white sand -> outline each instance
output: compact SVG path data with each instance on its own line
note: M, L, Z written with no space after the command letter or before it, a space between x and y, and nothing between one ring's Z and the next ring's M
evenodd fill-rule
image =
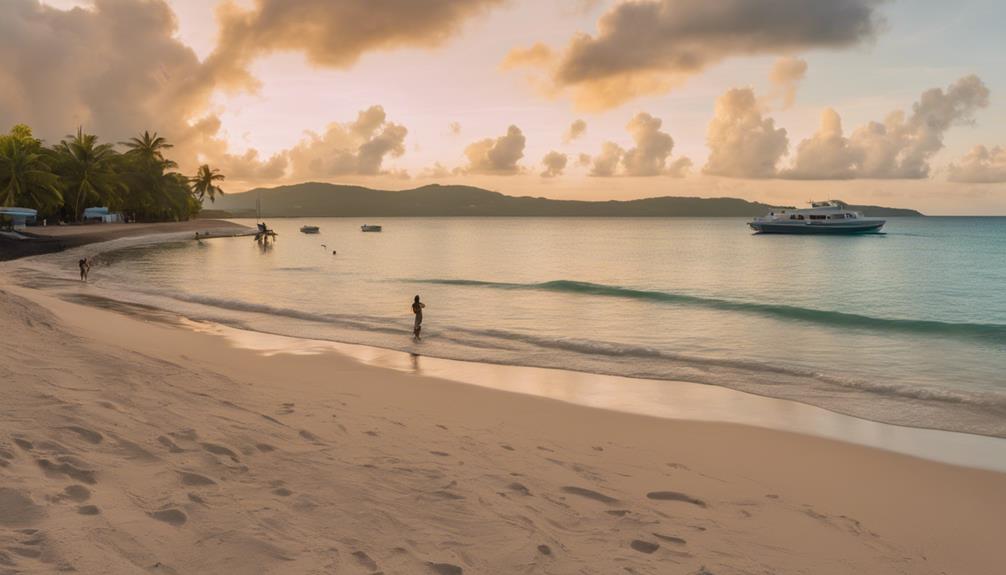
M728 574L751 573L991 574L1003 572L1000 548L1006 528L1006 475L951 466L833 441L739 425L665 420L598 410L365 366L338 354L267 356L229 346L224 338L56 300L26 288L5 287L0 294L0 382L0 574L75 571L79 573L635 573Z

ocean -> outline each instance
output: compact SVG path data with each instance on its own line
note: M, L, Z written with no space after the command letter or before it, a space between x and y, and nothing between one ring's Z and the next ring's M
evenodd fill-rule
M543 367L660 380L678 380L726 387L766 396L790 399L874 421L1006 437L1006 218L891 218L883 234L858 236L789 236L752 234L741 219L383 218L372 220L329 218L269 220L280 237L265 247L246 237L129 246L99 254L91 274L93 292L240 328L283 335L362 344L451 359ZM418 294L426 305L422 342L411 340L411 301ZM361 233L362 223L383 223L382 233ZM320 235L299 233L305 223L320 226Z

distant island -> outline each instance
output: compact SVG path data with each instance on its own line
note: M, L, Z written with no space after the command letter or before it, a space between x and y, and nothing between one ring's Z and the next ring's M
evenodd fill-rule
M356 186L309 182L271 188L259 188L241 193L218 196L212 209L204 209L200 217L254 217L260 200L262 217L394 217L398 216L443 217L473 216L482 217L750 217L763 215L779 207L735 198L661 197L621 201L589 201L559 200L525 196L517 197L475 187L459 185L431 185L400 191L379 190ZM849 207L870 216L888 217L905 216L923 216L920 212L909 209L850 205Z

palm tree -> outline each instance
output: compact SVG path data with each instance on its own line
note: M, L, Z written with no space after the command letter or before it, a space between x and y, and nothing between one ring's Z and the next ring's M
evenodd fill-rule
M165 138L161 137L155 132L152 135L149 131L145 131L140 136L131 138L127 141L122 143L128 150L127 154L134 155L147 162L154 163L160 163L164 169L171 169L177 167L176 162L166 159L162 151L172 148L174 144L169 144Z
M216 194L224 195L224 191L214 183L217 181L223 181L226 177L217 169L211 169L208 165L204 164L199 167L195 177L189 178L190 188L194 196L198 199L200 203L207 197L214 203Z
M96 135L84 133L79 127L76 135L68 135L54 150L56 158L56 170L62 178L66 190L73 198L73 219L80 219L85 202L91 200L106 204L113 204L117 202L121 193L125 191L125 186L115 169L116 158L117 154L111 144L98 144Z
M63 198L59 188L59 178L51 169L40 150L15 138L5 139L0 148L0 206L11 206L19 204L23 206L43 210L59 206Z

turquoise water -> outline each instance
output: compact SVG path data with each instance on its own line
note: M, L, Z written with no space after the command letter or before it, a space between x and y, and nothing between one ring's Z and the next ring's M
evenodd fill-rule
M128 294L136 301L259 331L380 346L435 356L720 385L769 396L789 398L879 421L1006 436L1006 218L892 218L883 234L851 237L754 235L738 219L382 219L384 233L360 233L360 219L270 220L280 237L266 249L247 238L225 238L130 248L102 255L92 274L96 288ZM412 342L410 302L417 293L427 303L423 342ZM297 231L305 223L321 226L321 235L304 235Z

